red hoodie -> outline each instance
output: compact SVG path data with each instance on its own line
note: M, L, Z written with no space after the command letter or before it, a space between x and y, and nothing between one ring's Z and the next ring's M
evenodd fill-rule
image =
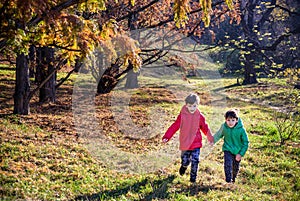
M197 109L193 114L189 112L186 106L183 106L180 113L177 118L175 122L170 126L163 137L163 139L167 139L169 140L179 129L180 127L180 134L179 138L180 142L180 146L179 149L182 150L192 150L196 148L201 148L202 146L202 138L201 131L206 135L212 139L212 136L209 128L207 123L206 123L204 115Z

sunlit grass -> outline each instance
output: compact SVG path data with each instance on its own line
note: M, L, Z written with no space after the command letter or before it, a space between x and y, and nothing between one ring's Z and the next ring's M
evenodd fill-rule
M72 73L68 79L64 82L64 84L69 85L73 85L76 80L78 76L82 76L80 75L79 75L76 73ZM64 72L61 72L57 73L57 79L58 81L65 78L66 77L68 73Z
M212 152L205 156L205 148L202 149L203 158L200 162L197 182L195 186L189 183L189 169L183 177L179 176L178 171L180 164L179 158L170 165L156 171L142 174L128 173L117 171L93 156L81 141L76 141L71 137L59 137L37 126L24 122L20 116L9 115L0 119L0 130L1 142L0 153L1 157L0 168L0 196L2 200L144 200L273 200L300 200L299 159L300 150L298 141L290 141L284 146L279 146L277 137L269 134L274 129L274 125L272 109L258 104L238 100L233 97L235 95L260 99L266 99L273 91L258 91L254 95L249 91L243 91L244 87L250 90L251 86L231 88L234 90L226 91L223 86L215 83L223 83L225 87L236 83L236 78L229 79L204 81L200 78L190 79L190 83L180 79L161 79L157 78L141 77L140 82L141 86L163 86L173 92L183 90L182 98L191 91L202 92L204 91L213 98L225 104L217 104L209 101L199 106L200 111L204 113L213 132L217 131L224 120L223 115L228 108L239 108L241 117L248 132L250 143L249 149L241 163L241 170L234 189L224 188L224 182L222 141L215 145ZM156 103L154 107L161 107L168 115L168 119L164 122L160 122L166 128L175 120L183 103L183 99L173 103L163 102ZM154 97L142 91L135 91L135 95L144 100ZM216 95L210 95L215 87L219 88L216 92L229 93L228 97L223 99ZM131 105L132 112L148 112L140 105ZM84 81L89 81L90 77L83 77ZM276 80L276 85L284 83ZM76 76L70 80L71 85ZM162 135L166 130L161 130Z
M5 133L11 133L11 140L6 140L2 143L1 152L3 159L1 163L1 177L2 197L13 199L27 199L31 198L48 200L80 198L84 200L88 199L93 200L101 199L108 200L139 200L145 198L156 200L162 199L175 200L248 200L258 199L265 200L297 200L299 196L299 165L297 154L300 149L292 146L278 147L275 142L266 144L268 136L261 132L256 136L255 125L261 125L263 119L270 123L269 111L254 105L244 104L235 101L229 103L228 107L235 106L240 107L242 117L247 128L252 127L249 131L250 147L241 164L241 168L235 190L227 189L222 186L224 177L223 168L223 155L220 143L215 146L214 151L200 162L197 186L190 186L188 173L182 177L178 177L179 160L166 169L164 173L134 174L127 174L114 172L90 156L87 150L79 144L60 141L54 142L47 138L48 134L38 128L26 125L18 125L17 119L13 121L1 120L1 138L5 140ZM178 107L171 104L163 107ZM209 109L201 106L202 111Z

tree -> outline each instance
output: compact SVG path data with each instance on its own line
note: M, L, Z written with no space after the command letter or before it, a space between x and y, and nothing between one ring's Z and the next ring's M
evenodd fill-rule
M241 15L241 26L227 30L227 34L219 44L231 52L228 57L227 69L232 70L242 70L244 78L243 80L243 84L248 84L257 83L257 76L261 74L265 76L274 76L285 69L291 67L296 68L299 64L299 51L297 51L299 46L299 31L300 23L295 19L298 19L300 14L299 9L299 1L283 0L279 1L273 0L243 0L240 5ZM239 63L232 62L234 58L239 58ZM239 35L234 34L239 32Z
M202 5L198 2L183 0L185 1L174 1L173 7L170 6L170 2L154 0L152 1L141 0L136 2L136 4L133 8L127 1L120 1L116 2L110 1L106 11L101 15L101 19L97 19L100 21L107 21L107 19L114 18L118 24L122 24L123 29L126 31L130 31L135 35L130 37L140 41L145 40L139 36L139 32L144 32L141 30L156 29L155 33L159 35L160 38L173 38L169 41L176 41L175 37L178 37L178 42L172 42L166 46L158 49L144 48L139 54L143 61L143 68L147 62L148 65L151 61L168 60L168 53L174 46L178 46L181 40L179 36L185 35L190 36L197 35L202 36L204 27L208 25L210 21L210 12L201 12L204 10L208 10L213 9L216 13L218 9L222 14L219 14L220 16L230 11L225 6L220 7L225 1L219 1L211 5L211 1L202 1ZM123 79L123 74L117 77L120 79L114 79L115 75L108 75L116 71L106 71L103 75L103 79L100 79L99 85L103 85L102 87L98 87L98 93L109 92L111 90L105 90L103 86L107 86L108 88L113 89L108 83L104 84L104 80L112 83L116 83ZM127 74L127 80L126 87L134 87L138 86L137 79L137 73L130 71L121 71L125 74ZM94 73L96 78L102 75L101 73ZM231 1L226 1L232 8ZM231 14L232 18L237 17L237 15ZM147 34L148 38L152 36ZM205 17L206 21L202 22ZM135 32L134 30L140 30ZM103 91L99 91L100 88Z
M29 77L28 60L27 55L26 57L24 53L18 55L16 61L17 61L16 66L16 80L14 98L14 113L17 114L28 114L29 112L29 102L30 86Z
M91 20L87 22L83 17L74 13L87 9L94 12L106 9L103 1L82 2L78 0L59 1L23 1L15 0L13 1L3 0L0 5L1 14L0 15L1 20L0 49L1 54L6 55L16 55L17 64L16 74L21 76L16 76L16 82L15 105L14 113L25 114L29 112L29 105L30 97L28 92L24 93L19 92L18 88L27 90L30 85L22 81L27 74L23 73L28 71L28 61L26 56L28 53L29 47L33 45L37 47L54 48L58 49L57 54L67 59L68 64L75 63L75 57L82 58L101 41L106 41L109 36L104 34L105 30L95 29L96 23ZM55 64L56 68L52 71L57 71L61 67ZM47 82L41 81L41 84L43 85ZM23 82L26 86L20 86ZM59 61L59 64L64 63ZM24 104L19 104L20 101ZM40 89L42 86L38 86ZM25 102L21 100L26 100Z
M54 64L54 50L53 48L45 47L39 47L41 48L37 48L36 58L37 62L36 69L36 78L37 84L41 85L42 82L48 77L51 72L55 71L53 64ZM55 102L56 81L56 73L53 73L53 74L44 85L40 88L39 93L39 101L42 102L50 101L51 102Z
M78 58L85 58L88 53L94 50L98 47L105 48L110 53L107 64L102 72L115 72L107 69L117 67L122 69L121 71L124 75L132 68L136 70L141 66L140 50L134 43L126 41L122 44L131 45L129 52L122 54L119 45L113 43L115 39L123 40L128 38L124 32L132 25L124 22L136 15L138 18L136 22L137 28L164 27L182 32L190 29L193 24L192 22L196 19L193 15L200 17L197 21L197 25L190 34L200 33L199 24L203 20L203 26L208 26L210 22L210 11L212 7L210 0L202 0L200 4L187 0L175 0L173 5L168 1L162 1L154 0L150 2L145 0L135 1L109 1L106 5L104 0L89 0L85 1L75 0L38 1L20 0L2 0L0 4L0 26L1 30L0 37L0 53L7 56L12 54L17 55L27 55L30 46L50 48L56 48L56 57L66 59L69 65L73 65ZM17 69L16 74L26 71L28 64L24 65L26 61L20 56L15 57L22 60L16 62L20 65ZM21 93L24 97L16 96L15 103L18 102L17 98L26 99L29 103L31 96L27 97L29 93ZM13 111L19 114L19 111L30 111L25 109L17 109ZM55 65L53 73L59 69L60 65ZM120 81L122 74L118 74L115 78ZM232 8L232 0L225 1ZM153 55L157 56L157 50L153 50ZM215 5L224 3L222 0L215 4ZM65 63L60 60L57 64ZM49 80L52 73L45 80ZM110 75L105 75L113 78L115 77ZM43 81L41 85L47 83ZM153 56L150 55L146 60ZM95 79L102 80L99 77ZM26 108L30 106L22 106Z

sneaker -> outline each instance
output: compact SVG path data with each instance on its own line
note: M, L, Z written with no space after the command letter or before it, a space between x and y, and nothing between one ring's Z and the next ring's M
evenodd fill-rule
M235 187L234 183L230 182L227 182L223 184L224 188L231 190L235 190L236 189L236 185Z
M187 168L182 166L181 166L179 170L179 174L182 176L185 172Z

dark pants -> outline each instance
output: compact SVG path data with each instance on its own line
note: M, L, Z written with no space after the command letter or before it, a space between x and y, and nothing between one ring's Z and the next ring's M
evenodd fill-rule
M182 151L181 154L181 166L185 168L191 163L191 167L190 178L191 181L195 181L197 176L198 167L199 161L200 152L200 148L197 148L193 150Z
M236 177L239 171L239 169L240 161L236 161L235 157L237 156L228 151L224 151L224 167L226 182L235 182Z

